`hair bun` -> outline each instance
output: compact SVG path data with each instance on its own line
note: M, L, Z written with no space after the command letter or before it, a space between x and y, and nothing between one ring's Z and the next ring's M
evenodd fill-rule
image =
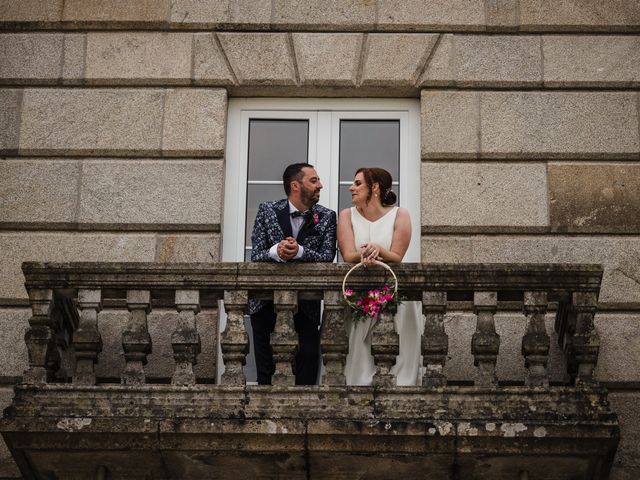
M395 193L390 189L384 194L384 195L382 200L384 205L393 205L397 202L397 197Z

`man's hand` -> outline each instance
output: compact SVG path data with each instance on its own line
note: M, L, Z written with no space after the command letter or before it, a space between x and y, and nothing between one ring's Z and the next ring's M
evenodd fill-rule
M288 261L295 257L298 251L299 246L296 240L292 237L287 237L287 238L279 242L277 249L278 256L284 261Z

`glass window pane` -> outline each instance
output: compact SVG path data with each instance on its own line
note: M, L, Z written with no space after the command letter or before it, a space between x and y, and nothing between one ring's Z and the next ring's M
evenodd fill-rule
M384 168L391 173L394 181L399 181L400 130L400 120L340 120L340 170L339 177L340 181L351 181L357 169L364 166Z
M308 135L309 125L307 120L251 119L249 125L248 180L274 180L281 181L283 172L286 166L292 163L307 162L308 155Z
M247 206L245 230L245 246L251 246L251 235L259 203L266 201L274 201L282 199L286 197L281 181L275 185L247 185Z

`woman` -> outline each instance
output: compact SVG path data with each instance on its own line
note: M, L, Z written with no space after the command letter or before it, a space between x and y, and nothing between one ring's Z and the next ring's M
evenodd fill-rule
M362 261L366 265L378 260L388 263L398 263L402 261L411 240L411 223L408 211L403 208L394 207L397 195L391 190L392 177L386 170L379 168L359 168L350 189L353 206L340 212L337 234L339 248L344 261L354 263ZM394 321L399 334L400 354L391 372L397 376L397 385L416 385L421 383L420 366L420 339L423 328L422 318L419 302L404 302L399 305ZM370 352L372 319L365 319L349 324L349 351L346 362L345 373L347 385L371 385L376 368Z

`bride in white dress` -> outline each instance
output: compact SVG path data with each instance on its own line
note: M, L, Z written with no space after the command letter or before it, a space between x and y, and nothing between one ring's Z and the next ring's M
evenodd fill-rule
M386 170L379 168L359 168L350 189L353 206L340 212L337 235L339 248L344 261L353 263L362 262L371 264L376 259L388 263L398 263L402 261L411 240L411 223L408 210L394 206L397 197L391 189L392 177ZM391 372L396 375L397 385L402 386L421 384L420 340L423 327L420 302L409 301L400 303L394 319L396 330L399 335L399 355ZM374 320L368 319L348 322L349 342L349 350L346 361L345 374L347 385L371 385L376 368L370 351L371 345L371 324Z

